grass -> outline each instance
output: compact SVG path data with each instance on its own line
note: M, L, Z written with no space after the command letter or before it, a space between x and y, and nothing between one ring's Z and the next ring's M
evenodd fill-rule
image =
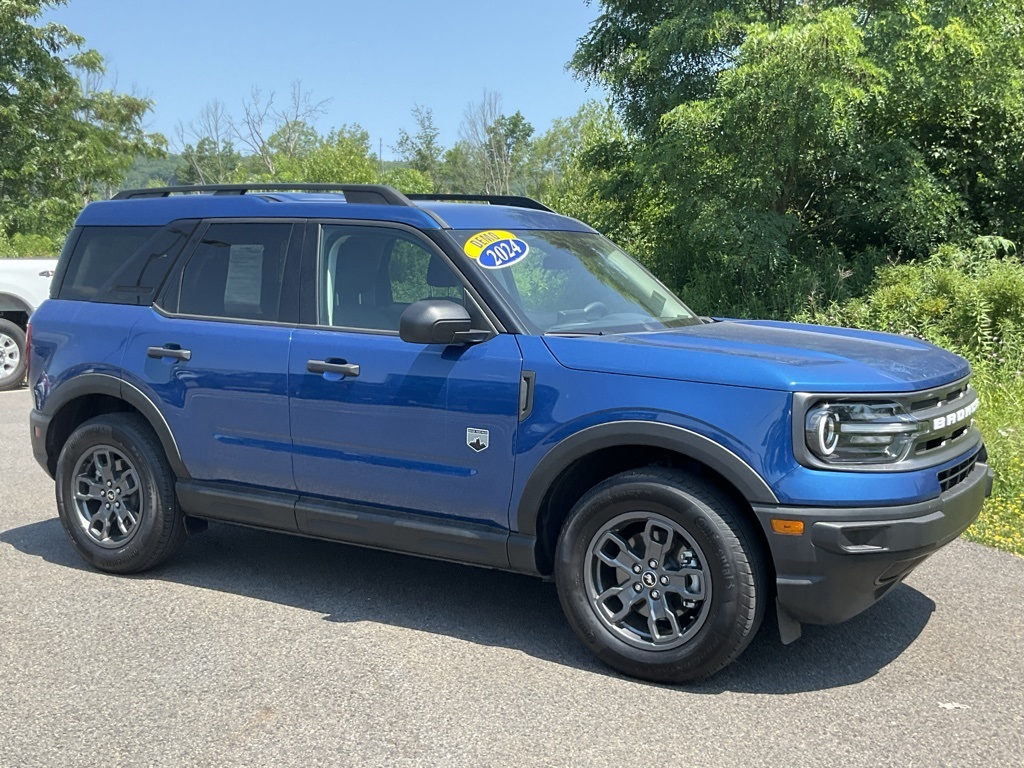
M988 499L979 518L966 534L967 539L1024 556L1024 376L1021 371L1007 370L1008 366L980 367L976 371L973 381L983 404L976 417L985 438L991 465L996 470L996 480L992 496Z

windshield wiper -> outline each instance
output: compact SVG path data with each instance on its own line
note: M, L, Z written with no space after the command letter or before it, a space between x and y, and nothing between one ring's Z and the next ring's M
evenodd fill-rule
M596 335L598 336L605 335L605 331L595 330L561 330L559 331L548 331L544 332L544 335L566 336L583 336Z

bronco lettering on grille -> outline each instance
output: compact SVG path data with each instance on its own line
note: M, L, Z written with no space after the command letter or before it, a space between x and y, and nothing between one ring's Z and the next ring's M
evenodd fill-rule
M969 418L977 411L980 405L980 400L976 400L966 406L948 414L934 418L932 426L934 430L940 430L952 426Z

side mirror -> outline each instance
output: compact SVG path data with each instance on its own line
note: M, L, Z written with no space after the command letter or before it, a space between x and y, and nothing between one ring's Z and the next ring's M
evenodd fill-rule
M486 338L488 334L473 331L471 318L465 307L447 299L425 299L413 303L402 313L399 326L399 335L403 341L421 344L442 344L446 345L479 342Z

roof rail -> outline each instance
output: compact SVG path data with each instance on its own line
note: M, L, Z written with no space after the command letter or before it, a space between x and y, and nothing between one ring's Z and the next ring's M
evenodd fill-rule
M409 198L390 186L382 185L356 184L282 183L245 183L241 184L224 184L157 187L140 189L123 190L113 196L112 200L123 200L162 197L167 197L174 194L210 193L217 195L242 195L254 192L290 191L315 192L343 192L347 202L355 204L380 204L406 206L414 206Z
M550 212L554 211L538 201L524 196L502 195L456 194L410 194L406 197L412 201L427 201L480 202L488 203L493 205L512 206Z

